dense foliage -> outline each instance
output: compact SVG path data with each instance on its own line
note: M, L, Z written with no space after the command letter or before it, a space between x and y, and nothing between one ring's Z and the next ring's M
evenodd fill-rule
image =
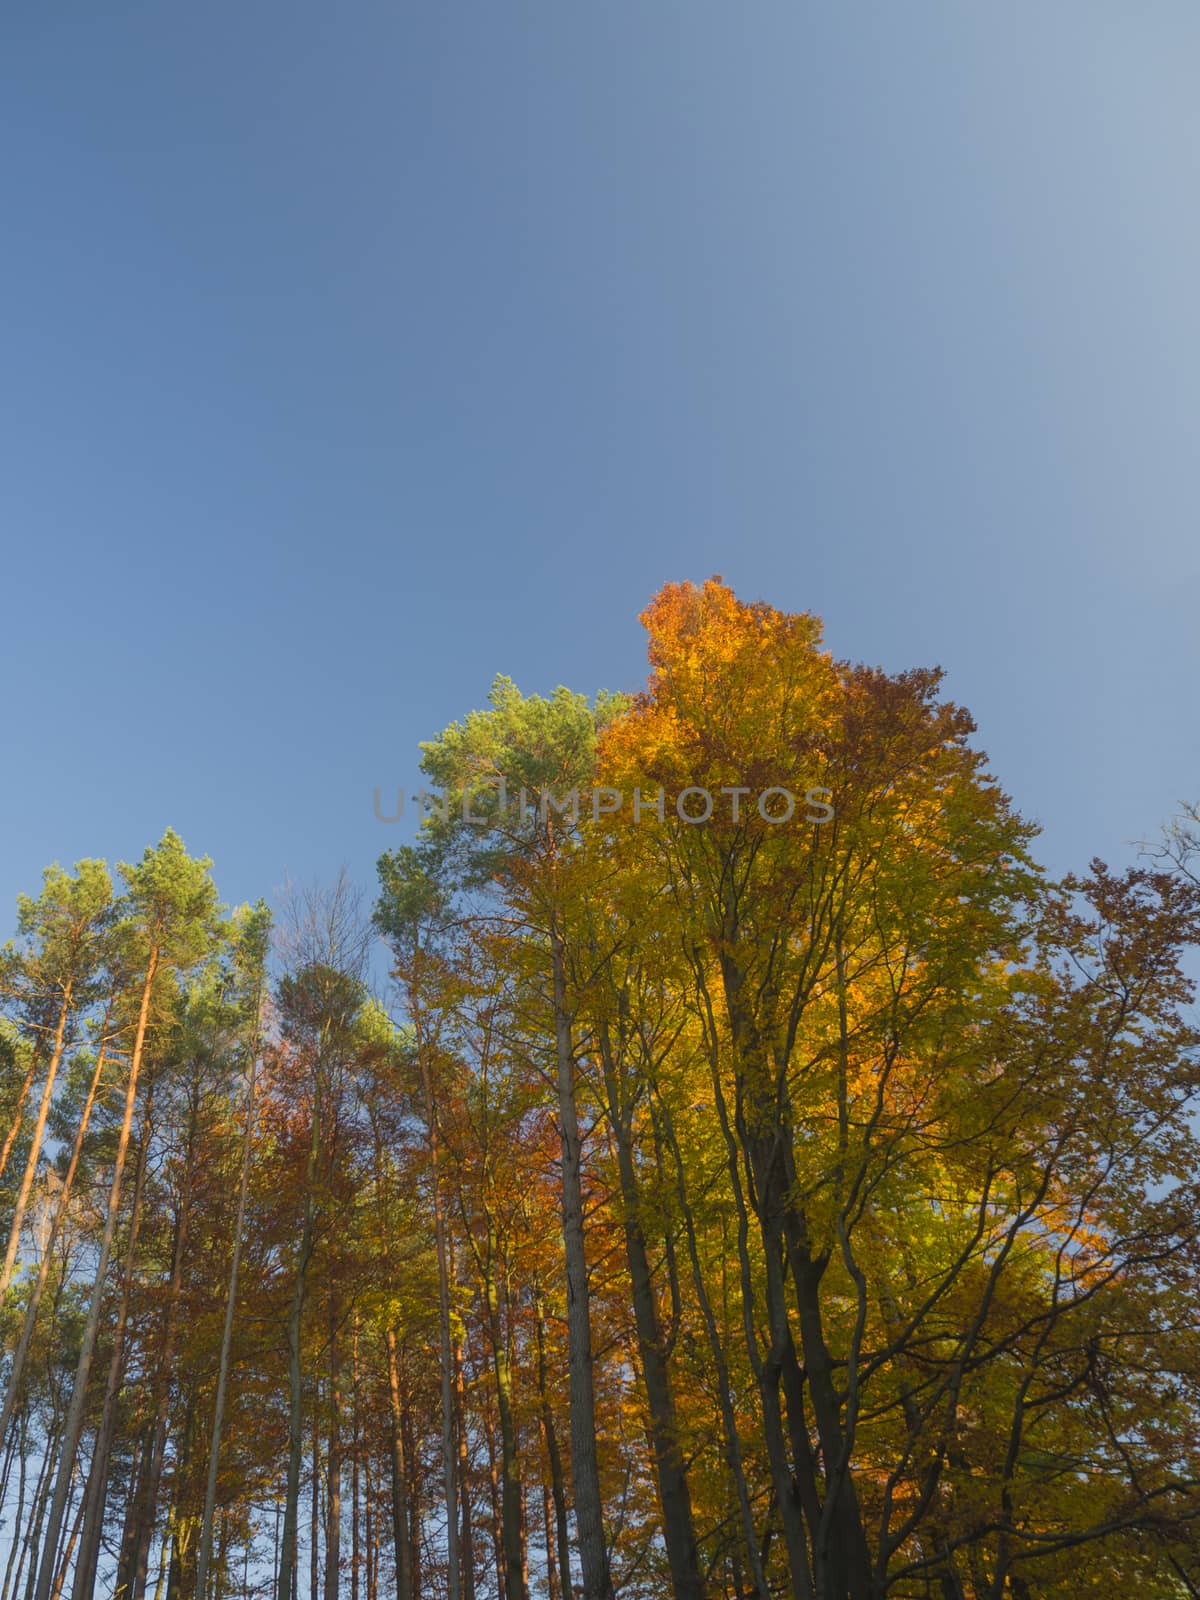
M982 1600L1200 1594L1197 1035L1184 966L1200 935L1199 818L1184 818L1139 866L1050 881L1031 854L1032 839L930 671L891 675L831 658L815 619L742 603L718 581L665 588L646 612L652 677L635 698L527 697L500 678L489 702L423 748L433 798L417 843L384 855L373 914L345 881L267 908L220 908L209 870L172 832L113 878L101 861L49 868L0 957L0 1340L0 1600L270 1596L275 1600L675 1597ZM385 940L392 986L372 993L370 947Z

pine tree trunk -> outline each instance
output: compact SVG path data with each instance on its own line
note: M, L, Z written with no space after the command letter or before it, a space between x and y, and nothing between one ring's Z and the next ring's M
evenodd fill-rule
M52 1049L26 1164L14 1204L14 1209L4 1261L0 1269L0 1309L4 1303L15 1263L29 1198L41 1154L43 1137L52 1101L57 1072L62 1058L66 1026L71 1011L72 987L69 983L64 987Z
M81 1498L71 1525L70 1532L58 1564L57 1575L53 1588L51 1600L60 1600L75 1547L79 1537L85 1510L85 1500Z
M35 1049L30 1051L30 1062L15 1104L13 1117L0 1152L0 1177L2 1177L24 1121L24 1109L40 1063L39 1052Z
M197 1556L197 1600L204 1600L208 1569L211 1561L213 1526L225 1407L232 1352L233 1328L237 1299L253 1144L258 1047L257 1032L251 1050L236 1218L218 1369L218 1375L207 1471L205 1497Z
M20 1339L14 1355L0 1421L0 1437L6 1436L16 1402L43 1295L52 1265L53 1253L62 1224L66 1217L81 1153L101 1079L106 1056L108 1023L110 1018L106 1016L95 1066L77 1129L67 1170L24 1319Z
M10 1539L8 1557L5 1568L3 1585L0 1589L0 1600L8 1600L14 1567L20 1543L16 1530L23 1526L23 1514L25 1502L27 1471L27 1416L22 1413L16 1435L19 1462L17 1506Z
M158 964L158 949L151 947L142 993L111 1187L95 1282L93 1286L64 1432L46 1542L39 1568L33 1600L49 1600L54 1579L53 1548L57 1546L74 1468L98 1330L101 1304L119 1205L123 1171L127 1153L149 1013L152 987Z
M126 1501L124 1522L119 1550L113 1594L113 1600L129 1600L136 1556L138 1513L153 1443L153 1422L142 1430L136 1439Z
M117 1403L123 1382L127 1352L125 1340L141 1219L150 1139L153 1098L152 1084L147 1096L131 1211L125 1264L103 1403L101 1420L88 1477L82 1541L72 1591L72 1600L91 1600L96 1579L109 1478L109 1463L117 1426Z

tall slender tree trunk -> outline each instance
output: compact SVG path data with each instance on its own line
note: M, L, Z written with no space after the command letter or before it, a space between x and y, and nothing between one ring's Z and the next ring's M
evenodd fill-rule
M188 1242L199 1109L197 1097L194 1093L190 1105L185 1163L176 1225L169 1296L163 1345L155 1380L155 1406L152 1442L145 1482L140 1487L134 1524L134 1558L132 1562L132 1600L144 1600L168 1431L171 1384L174 1375L184 1267Z
M597 1450L589 1290L585 1247L582 1181L582 1149L576 1102L575 1079L576 1064L566 997L565 947L557 922L551 932L553 1002L562 1161L562 1218L566 1272L571 1440L576 1521L585 1600L612 1600L613 1593L604 1528Z
M422 1540L423 1510L421 1500L422 1481L419 1471L419 1448L412 1408L405 1405L402 1415L402 1430L405 1458L409 1465L408 1517L411 1579L413 1596L422 1595L424 1556Z
M547 1383L544 1310L540 1287L535 1284L534 1301L539 1410L548 1463L555 1518L555 1536L559 1585L562 1600L574 1600L571 1572L568 1516L563 1468Z
M408 1495L403 1418L396 1333L390 1325L386 1333L390 1413L390 1451L392 1524L396 1574L396 1600L416 1600L408 1515Z
M58 1564L57 1574L52 1592L52 1600L60 1600L67 1574L80 1533L85 1511L85 1499L81 1497L72 1521L69 1534Z
M360 1600L360 1567L362 1555L360 1533L360 1480L361 1476L359 1382L359 1348L358 1315L356 1310L354 1317L352 1352L351 1506L351 1600Z
M458 1475L461 1509L460 1551L462 1586L462 1600L475 1600L475 1562L468 1424L461 1344L455 1339L452 1352L454 1391L454 1411L458 1456ZM453 1258L450 1265L453 1274Z
M500 1496L500 1537L497 1543L497 1560L504 1579L504 1600L528 1600L522 1567L521 1530L521 1480L513 1406L511 1361L505 1319L501 1316L500 1299L495 1272L495 1240L489 1218L489 1235L484 1277L484 1295L492 1353L501 1445ZM489 1437L489 1445L493 1450L493 1473L495 1468L493 1443Z
M289 1446L287 1484L280 1565L276 1600L291 1600L297 1568L300 1488L303 1453L303 1384L301 1339L308 1270L314 1248L315 1234L314 1190L320 1135L320 1086L315 1094L304 1190L302 1227L295 1264L293 1290L287 1320L289 1399ZM317 1454L314 1447L314 1483L316 1478ZM312 1600L316 1600L314 1581Z
M108 1021L107 1015L87 1096L83 1106L63 1184L23 1322L21 1335L14 1355L3 1406L0 1416L0 1437L6 1436L16 1402L42 1299L51 1268L54 1249L67 1214L81 1153L101 1079L106 1057Z
M325 1546L324 1600L339 1600L342 1503L341 1496L343 1467L341 1429L341 1365L336 1312L336 1305L331 1302L329 1336L328 1424Z
M0 1516L7 1503L11 1468L17 1452L18 1431L9 1432L7 1428L0 1432L0 1438L4 1443L4 1455L3 1468L0 1472Z
M412 1009L427 1130L438 1277L439 1317L439 1350L441 1369L442 1435L443 1474L446 1512L446 1534L448 1577L448 1600L463 1600L460 1541L457 1526L457 1491L454 1428L454 1358L451 1323L450 1274L444 1204L439 1177L437 1108L427 1056L417 978L415 974L412 989Z
M739 1508L746 1554L750 1564L754 1600L770 1600L770 1593L762 1563L751 1501L745 1472L727 1357L701 1263L694 1214L687 1192L683 1159L667 1107L660 1106L661 1120L674 1161L681 1214L684 1222L694 1290L705 1326L716 1375L727 1466Z
M56 1077L63 1053L65 1033L72 1002L72 985L68 982L63 989L55 1035L25 1167L14 1204L14 1210L3 1264L0 1268L0 1307L3 1306L14 1268L30 1194L41 1155L43 1137L52 1101Z
M318 1600L320 1589L319 1579L320 1571L320 1433L317 1409L320 1394L314 1394L311 1440L312 1460L311 1485L309 1564L310 1570L310 1600Z
M798 1600L808 1600L815 1592L800 1485L792 1470L782 1412L781 1386L784 1349L790 1338L782 1289L782 1244L778 1197L764 1199L761 1170L756 1199L766 1262L766 1317L771 1344L763 1355L755 1307L758 1299L750 1253L751 1212L743 1179L743 1161L750 1165L743 1082L737 1081L732 1118L723 1082L713 1003L701 968L693 961L697 992L702 1004L714 1102L725 1145L730 1186L735 1202L744 1345L759 1393L765 1447L775 1501L783 1531L791 1590ZM731 991L736 993L736 970L731 967L725 976L727 1001ZM759 1565L765 1572L766 1561L760 1550ZM731 1003L736 1038L740 1036Z
M39 1052L34 1048L30 1053L30 1061L17 1098L12 1120L0 1151L0 1177L4 1173L14 1145L19 1135L24 1119L24 1109L40 1063Z
M197 1598L203 1600L212 1551L213 1526L226 1398L231 1363L234 1319L236 1308L252 1155L258 1051L257 1022L249 1069L237 1209L234 1227L233 1244L218 1368L218 1374L207 1470L205 1496L197 1555Z
M648 1423L672 1588L676 1600L705 1600L687 1474L679 1441L674 1393L660 1324L646 1239L641 1218L642 1206L631 1141L630 1118L607 1023L600 1021L598 1035L603 1076L620 1183L623 1226L641 1368L647 1400Z
M39 1558L44 1558L46 1544L51 1544L50 1557L52 1567L58 1544L57 1533L43 1543L43 1526L52 1491L54 1461L61 1446L62 1434L56 1407L51 1425L46 1434L43 1456L35 1486L31 1517L25 1531L22 1550L14 1585L15 1595L25 1571L25 1562L29 1563L25 1592L27 1597L32 1595L37 1578ZM73 1484L68 1483L68 1495Z
M142 1430L135 1441L114 1585L113 1600L129 1600L136 1549L138 1512L152 1447L153 1421Z
M16 1531L24 1526L23 1517L26 1489L27 1465L27 1416L22 1412L16 1433L19 1467L17 1503L2 1587L0 1587L0 1600L8 1600L13 1570L21 1541Z
M556 1552L552 1502L548 1484L543 1479L542 1488L542 1509L545 1559L548 1600L559 1600L560 1595Z
M54 1576L53 1551L57 1545L73 1474L89 1379L95 1350L103 1292L119 1207L122 1177L127 1153L150 1008L152 987L159 960L158 947L151 946L142 993L126 1091L124 1111L115 1158L113 1176L95 1280L90 1300L64 1432L46 1542L43 1547L33 1600L50 1600Z
M100 1424L88 1476L82 1542L72 1590L72 1600L91 1600L95 1584L107 1497L110 1459L117 1423L117 1404L124 1377L127 1351L125 1343L141 1219L151 1131L153 1089L152 1082L146 1101L130 1218L129 1235Z

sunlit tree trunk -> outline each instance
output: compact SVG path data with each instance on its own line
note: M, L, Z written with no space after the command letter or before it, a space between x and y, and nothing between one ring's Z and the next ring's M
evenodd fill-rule
M143 986L127 1084L123 1117L117 1145L107 1211L97 1267L66 1420L49 1522L34 1592L33 1600L50 1600L54 1576L53 1555L60 1534L76 1456L99 1325L100 1310L120 1201L123 1172L127 1154L149 1015L152 989L159 962L159 947L151 945Z
M14 1208L4 1260L0 1270L0 1308L4 1302L11 1279L19 1245L29 1198L40 1159L46 1124L52 1102L57 1073L62 1059L65 1034L72 1004L73 984L68 981L63 988L54 1038L25 1167L14 1203Z
M91 1600L96 1579L109 1480L109 1463L117 1425L117 1404L123 1381L127 1356L126 1337L142 1211L152 1123L153 1083L147 1095L129 1224L129 1234L100 1423L87 1482L86 1503L82 1540L72 1591L72 1600Z
M30 1051L29 1064L16 1100L12 1120L0 1151L0 1177L4 1173L14 1145L23 1126L25 1106L40 1063L39 1052L35 1049Z
M108 1017L106 1017L94 1069L80 1117L67 1168L23 1322L21 1335L13 1357L3 1408L0 1412L0 1437L6 1436L18 1395L45 1288L50 1274L54 1251L64 1222L67 1217L75 1178L106 1060Z

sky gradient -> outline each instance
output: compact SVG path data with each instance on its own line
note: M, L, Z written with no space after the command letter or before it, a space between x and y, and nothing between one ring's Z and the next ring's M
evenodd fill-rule
M646 672L638 612L663 581L722 574L742 597L822 614L834 654L900 667L940 663L1017 805L1044 825L1043 855L1055 869L1125 858L1199 787L1200 674L1200 10L1194 4L867 8L680 0L581 6L364 3L352 8L273 0L247 7L7 7L0 28L3 357L0 368L1 905L34 888L47 861L136 856L169 825L213 859L226 900L270 896L286 876L325 880L343 863L369 888L376 856L409 832L373 820L371 790L415 781L419 740L483 701L498 671L528 690L637 688Z

